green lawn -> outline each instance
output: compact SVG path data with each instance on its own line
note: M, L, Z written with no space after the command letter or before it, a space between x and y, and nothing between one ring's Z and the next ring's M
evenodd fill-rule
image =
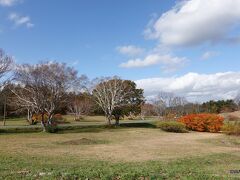
M18 156L0 155L0 161L1 165L0 170L1 179L18 179L22 178L27 179L72 179L76 178L87 179L144 179L191 179L195 180L198 179L202 180L213 179L240 179L239 175L230 174L230 169L234 169L239 168L239 156L237 156L226 154L215 154L217 155L206 156L199 158L194 158L178 159L174 161L168 162L155 161L127 163L117 162L119 163L112 163L108 161L99 161L95 160L87 161L82 161L70 156L58 158L46 157L23 156L19 157ZM228 163L228 170L225 166L224 163Z
M164 179L240 179L240 174L231 174L230 170L240 170L240 141L239 137L230 137L222 134L204 133L199 133L193 132L180 134L163 132L158 129L146 128L120 128L116 129L103 129L100 131L96 131L77 133L70 133L72 132L57 134L39 133L17 134L0 134L0 178L5 179L72 179L76 178L83 179Z
M106 120L104 116L84 116L84 118L82 120L78 121L74 121L74 117L71 115L64 115L63 117L69 125L70 124L76 125L81 124L85 124L90 123L88 124L102 123L106 123ZM29 124L25 117L20 117L22 118L7 118L6 121L5 126L29 126ZM147 117L146 120L155 120L158 118L154 117ZM0 128L3 124L3 120L0 120ZM130 121L127 118L123 120L120 121ZM141 118L137 117L136 118L135 120L139 120Z

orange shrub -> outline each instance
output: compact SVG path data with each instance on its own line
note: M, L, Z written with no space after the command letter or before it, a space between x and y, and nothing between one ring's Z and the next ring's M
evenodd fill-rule
M40 122L42 118L42 115L40 114L33 114L32 119L34 122ZM56 114L53 116L53 120L58 121L59 119L59 121L63 120L63 118L61 114ZM48 115L46 112L44 115L44 120L46 123L48 119Z
M40 122L42 118L42 115L40 114L33 114L32 119L34 122ZM45 112L44 117L44 121L46 122L48 118L48 116Z
M54 120L63 120L63 116L60 114L55 114L53 117Z
M218 115L214 114L189 114L191 115L187 115L182 117L177 121L184 123L188 129L195 131L206 132L216 132L220 131L221 128L223 124L224 118Z

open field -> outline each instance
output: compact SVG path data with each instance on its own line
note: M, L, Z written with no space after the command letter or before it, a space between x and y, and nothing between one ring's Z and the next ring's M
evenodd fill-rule
M106 129L93 132L52 134L44 133L14 134L0 134L0 176L4 179L14 179L18 178L35 179L49 179L54 178L59 179L63 178L70 179L77 177L84 179L88 178L93 179L142 179L145 177L148 179L223 179L240 179L240 174L231 174L229 170L240 170L240 141L239 137L232 137L221 134L191 132L180 134L163 132L158 129L146 128L119 128L115 129Z
M19 134L11 133L6 134L0 133L0 179L72 179L76 178L83 179L158 179L240 179L240 173L229 173L233 170L240 171L240 138L235 136L228 136L218 133L201 133L197 132L183 133L167 133L155 128L145 128L149 123L149 125L157 119L153 117L147 118L147 120L122 120L122 127L109 129L104 126L106 122L104 116L89 116L80 121L74 121L72 116L64 116L64 119L69 123L60 125L61 131L56 134L52 134L40 132L36 133L23 133ZM23 128L37 128L41 131L41 125L29 125L24 117L23 118L8 119L5 127L0 126L0 132L5 129L12 129L14 133L16 128L23 129L24 132L28 132ZM144 128L135 128L141 127L142 124Z

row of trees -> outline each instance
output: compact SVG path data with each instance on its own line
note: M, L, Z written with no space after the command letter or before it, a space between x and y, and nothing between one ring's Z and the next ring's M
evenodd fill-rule
M146 116L158 116L162 118L164 117L167 118L167 117L172 118L177 118L181 116L189 114L208 113L214 113L219 114L217 113L231 112L235 111L239 109L240 105L238 102L237 104L237 99L233 100L222 100L214 101L212 100L207 102L201 103L193 103L189 102L183 97L175 96L175 95L171 93L161 92L154 100L148 103L146 103L142 106L142 110L141 112L143 117Z
M155 115L161 117L167 117L171 118L178 117L185 114L205 112L218 113L225 111L232 111L236 110L237 106L233 100L221 101L212 101L201 104L194 103L190 103L183 97L174 95L173 93L161 92L157 95L153 101L146 103L143 94L143 89L138 89L133 81L120 79L119 77L103 78L98 78L91 81L84 75L78 77L78 73L74 68L70 67L63 63L53 62L44 62L32 65L28 64L18 65L13 65L13 61L11 57L7 55L0 49L0 75L1 85L1 101L5 118L7 105L12 113L22 114L26 114L30 123L34 114L41 115L41 123L44 129L48 126L52 124L54 114L59 113L73 113L76 120L80 119L82 115L88 115L92 113L104 113L108 124L112 123L113 117L117 126L120 119L124 116L139 115L140 113L142 117ZM47 114L48 119L46 123L43 116Z
M54 114L64 109L66 111L73 113L76 120L83 114L88 114L96 104L105 114L108 124L110 124L114 115L117 125L121 116L133 113L140 113L141 105L144 101L143 93L143 89L137 89L135 82L128 80L123 80L118 77L96 79L90 82L86 76L79 76L77 71L63 63L53 62L44 62L33 65L28 64L16 65L11 69L12 60L11 57L7 56L1 51L0 61L2 68L2 82L4 82L4 88L1 90L5 97L8 96L9 106L13 107L14 111L27 112L29 121L31 121L33 114L41 114L41 122L43 129L52 124ZM12 69L11 77L8 76L8 82L6 85L6 73L10 71ZM48 118L46 123L44 117L46 113Z

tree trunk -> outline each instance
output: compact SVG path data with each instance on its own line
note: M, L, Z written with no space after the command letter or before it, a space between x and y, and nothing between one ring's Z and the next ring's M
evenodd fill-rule
M74 113L74 121L77 121L77 113Z
M118 115L114 115L115 119L115 126L119 126L119 124L120 116Z
M27 115L27 119L30 125L31 123L32 125L30 118L30 111L28 107L27 111L28 111Z
M41 123L43 130L43 132L46 132L46 128L44 120L44 113L41 113Z
M108 114L106 118L107 120L107 125L111 126L111 116L109 115Z
M4 115L3 126L5 126L6 122L6 97L5 95L4 106Z
M115 125L118 126L119 126L120 122L119 124L119 118L117 118L115 122Z
M30 109L26 109L28 110L28 114L27 119L30 125L33 125L34 123L34 122L32 118L33 115L31 114L33 114L31 110Z
M52 123L53 114L51 114L53 113L49 114L48 119L48 125L51 125Z

